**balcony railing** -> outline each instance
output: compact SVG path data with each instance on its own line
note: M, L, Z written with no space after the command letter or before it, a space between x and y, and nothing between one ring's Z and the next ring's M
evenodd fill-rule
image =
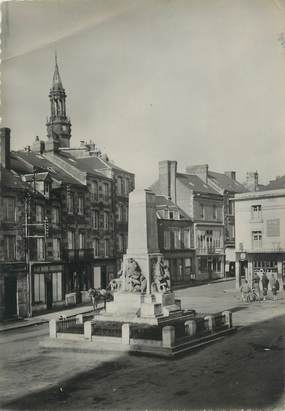
M65 249L63 253L63 257L65 261L70 262L76 262L83 261L92 260L94 256L94 252L93 248L90 248L86 249Z

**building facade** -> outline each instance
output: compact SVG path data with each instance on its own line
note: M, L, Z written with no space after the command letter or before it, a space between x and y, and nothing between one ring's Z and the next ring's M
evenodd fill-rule
M197 280L208 280L224 277L224 229L223 206L223 196L210 186L207 181L207 177L201 168L201 175L177 172L177 161L163 161L159 163L159 179L151 186L151 190L158 194L163 194L179 207L185 214L189 218L193 221L194 227L194 247L196 251L195 264L195 269L192 275Z
M175 204L163 195L156 195L157 225L158 223L158 240L159 250L164 256L164 263L168 266L171 277L171 284L174 286L180 286L189 285L195 278L195 259L194 236L194 225L192 220Z
M235 200L236 227L236 242L237 246L236 257L236 283L238 288L241 282L241 278L246 277L250 282L255 271L262 269L268 274L274 274L282 285L284 284L285 268L285 188L279 189L267 190L236 195Z
M7 242L7 251L15 247L15 257L12 264L8 264L11 252L1 255L2 282L0 286L0 310L2 316L15 313L15 303L13 309L5 306L12 289L21 289L27 300L19 305L19 292L17 295L16 313L19 317L70 303L74 304L89 301L87 290L91 287L106 287L111 279L116 276L123 253L127 247L128 211L128 193L134 189L134 174L127 172L115 164L91 142L87 144L82 140L80 147L70 147L71 133L71 122L66 113L66 94L63 87L56 61L52 85L49 95L50 101L50 115L47 122L47 141L37 137L33 143L24 150L10 151L10 130L6 128L1 130L1 142L0 147L2 176L9 174L12 186L8 188L14 200L6 200L5 184L1 186L1 201L5 203L6 208L13 204L22 212L13 223L4 221L8 212L1 219L0 241ZM27 287L15 285L15 281L2 279L6 277L25 278ZM22 232L13 243L8 236L7 229ZM27 190L30 192L28 206L19 206L24 200ZM15 192L13 180L17 181L21 187ZM20 273L7 276L11 269ZM23 233L23 225L26 221L27 233ZM22 247L25 252L19 252Z
M235 276L235 220L234 195L237 193L242 193L247 191L243 185L236 180L236 171L229 171L222 173L214 172L208 169L208 164L193 166L186 169L186 173L199 175L206 181L208 185L218 192L222 196L224 201L223 208L224 238L225 264L225 276Z

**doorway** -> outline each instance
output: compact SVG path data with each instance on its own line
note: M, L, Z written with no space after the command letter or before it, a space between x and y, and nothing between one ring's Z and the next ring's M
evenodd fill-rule
M101 288L106 289L107 284L106 277L106 267L107 266L103 265L101 267Z
M17 314L17 281L16 277L6 277L5 280L5 286L4 284L5 290L5 314L7 317L16 316Z
M47 309L51 309L52 307L53 294L52 293L52 279L50 274L45 280L46 297L46 301Z

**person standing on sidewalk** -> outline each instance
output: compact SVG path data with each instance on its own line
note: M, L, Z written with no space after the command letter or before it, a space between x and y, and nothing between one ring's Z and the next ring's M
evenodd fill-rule
M245 281L241 287L240 289L241 293L241 301L246 302L250 302L250 297L249 299L250 293L250 287L247 280L245 280Z
M267 300L266 299L266 298L268 291L268 286L269 280L265 272L263 272L262 279L263 295L263 301Z
M257 298L259 302L261 298L260 297L260 287L259 282L260 284L260 278L256 272L254 272L254 274L252 282L252 286L255 293L257 297Z
M277 300L277 293L280 287L279 282L275 277L273 273L269 281L270 283L271 290L273 299L276 300Z

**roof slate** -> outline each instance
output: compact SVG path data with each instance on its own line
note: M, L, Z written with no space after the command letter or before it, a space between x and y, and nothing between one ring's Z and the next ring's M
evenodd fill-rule
M226 175L222 173L215 172L209 171L208 173L208 177L216 184L221 188L225 190L230 191L237 193L242 193L247 191L245 187L240 183L237 181L232 179Z
M11 167L20 173L31 173L31 167L29 167L29 163L35 167L40 171L48 171L52 178L61 181L66 184L81 185L78 181L68 174L61 168L57 166L43 156L39 154L33 152L23 151L12 152L11 161ZM21 159L23 160L21 163Z
M219 193L207 184L199 177L195 175L191 174L187 174L177 173L177 177L181 183L185 185L187 187L195 192L197 192L205 194L212 194L219 195Z
M278 177L274 180L270 181L271 182L267 185L263 185L262 188L259 188L260 191L268 190L272 190L285 188L285 175Z

